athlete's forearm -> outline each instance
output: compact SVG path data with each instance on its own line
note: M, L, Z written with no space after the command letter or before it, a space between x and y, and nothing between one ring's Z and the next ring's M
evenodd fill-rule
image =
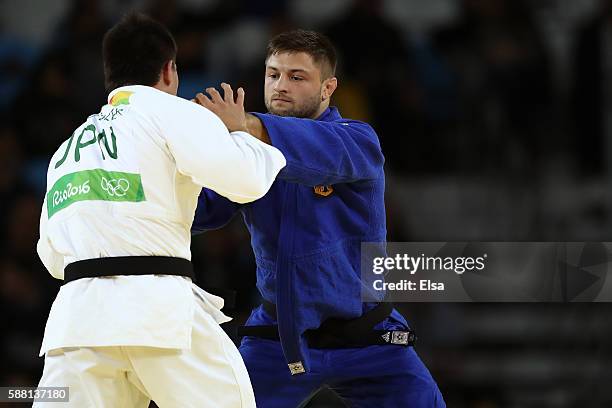
M252 135L261 141L270 145L272 144L267 131L261 120L256 116L247 112L246 116L248 133Z

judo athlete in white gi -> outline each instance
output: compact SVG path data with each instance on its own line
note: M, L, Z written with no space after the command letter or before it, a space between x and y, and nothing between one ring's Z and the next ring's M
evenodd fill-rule
M242 131L244 93L239 89L237 100L223 101L220 108L236 114L236 129L228 129L210 110L176 96L178 77L175 63L176 45L167 29L142 15L129 15L106 34L103 45L107 88L113 89L100 113L91 116L61 145L50 161L47 177L47 191L41 214L38 254L53 277L65 280L51 309L41 349L46 361L39 386L69 387L70 407L147 407L151 399L161 407L255 407L255 402L248 374L239 353L218 324L231 320L220 311L224 301L198 288L191 280L190 230L199 193L204 186L237 203L251 202L265 195L285 161L281 152Z

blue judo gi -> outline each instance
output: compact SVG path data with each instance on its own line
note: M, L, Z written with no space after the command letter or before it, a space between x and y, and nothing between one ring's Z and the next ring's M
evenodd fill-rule
M243 339L240 350L250 375L258 407L297 407L326 384L354 407L445 407L444 401L434 380L411 346L384 345L339 349L310 349L302 334L309 329L315 329L328 318L352 319L360 317L375 305L361 301L360 254L361 242L386 242L386 227L384 201L384 159L377 135L367 123L342 118L336 108L330 107L316 120L257 114L267 129L272 144L285 154L287 162L269 191L263 198L247 205L238 205L205 188L200 196L192 230L195 233L224 226L237 212L241 212L250 234L257 267L257 286L263 298L276 305L277 316L271 316L260 306L253 311L246 325L277 325L281 342L248 336ZM388 330L405 330L408 324L398 311L394 311L374 328Z

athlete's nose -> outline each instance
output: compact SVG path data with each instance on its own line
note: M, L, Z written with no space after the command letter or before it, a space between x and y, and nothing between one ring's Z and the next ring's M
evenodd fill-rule
M281 74L278 78L274 85L274 91L278 93L286 93L288 89L287 88L288 81L286 76Z

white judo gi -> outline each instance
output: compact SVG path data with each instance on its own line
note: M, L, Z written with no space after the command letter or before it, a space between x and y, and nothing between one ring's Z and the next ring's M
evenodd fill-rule
M190 229L200 189L205 186L236 202L243 203L258 199L267 192L285 161L280 151L242 132L229 133L219 118L202 106L146 86L126 86L114 90L100 113L90 116L57 151L51 159L47 176L47 192L41 215L38 254L54 278L63 279L65 266L73 262L86 259L128 256L164 256L190 259ZM153 269L151 275L84 278L63 284L51 309L40 354L45 354L45 366L39 386L70 386L70 407L147 407L151 398L161 407L255 407L255 401L246 369L235 346L218 325L231 319L221 312L222 299L207 293L183 276L156 275Z

